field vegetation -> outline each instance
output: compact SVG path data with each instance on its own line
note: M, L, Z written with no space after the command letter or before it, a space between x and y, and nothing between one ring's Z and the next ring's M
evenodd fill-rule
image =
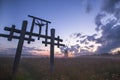
M82 56L84 57L70 58L55 58L55 68L53 72L51 73L49 66L49 58L21 58L21 60L19 65L19 69L14 80L120 80L120 57L111 57L93 56ZM0 80L10 80L11 76L12 76L11 71L12 70L13 58L7 57L1 57L0 60Z

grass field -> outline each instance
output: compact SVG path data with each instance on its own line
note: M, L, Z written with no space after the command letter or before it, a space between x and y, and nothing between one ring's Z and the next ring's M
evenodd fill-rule
M50 72L49 65L49 58L22 58L20 62L19 69L17 74L15 80L120 80L120 57L101 57L89 56L85 56L87 57L70 58L55 58L55 68L53 73ZM12 67L13 59L14 58L2 57L0 59L0 80L10 80Z

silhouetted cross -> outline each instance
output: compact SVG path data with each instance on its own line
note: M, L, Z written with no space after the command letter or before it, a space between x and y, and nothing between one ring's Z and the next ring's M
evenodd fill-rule
M28 43L35 41L36 40L32 38L32 36L37 37L38 37L38 41L40 38L40 37L43 38L45 38L45 41L41 42L45 44L46 47L48 43L49 45L50 43L50 66L51 70L53 70L54 62L54 45L57 45L58 47L60 46L64 46L64 44L60 44L60 42L64 41L63 40L59 38L59 35L56 39L55 34L55 29L51 29L51 34L52 35L48 36L48 23L52 23L48 21L43 19L39 18L29 15L27 15L33 19L31 27L30 32L26 31L28 22L25 20L23 21L21 30L17 29L15 29L15 25L11 25L13 26L11 28L7 27L4 28L5 31L9 31L10 32L9 36L8 34L0 34L1 37L5 37L9 39L7 40L10 41L13 39L18 39L18 41L19 39L17 48L16 52L13 66L13 71L12 69L13 76L16 74L20 60L22 49L24 42L24 40L28 41ZM39 30L38 34L33 32L34 26L35 25L39 26ZM45 35L41 34L42 26L46 26ZM20 36L14 35L14 33L16 33L20 34ZM48 42L47 39L50 39L51 41L52 42ZM27 35L30 37L25 37L25 35ZM58 43L55 43L55 39L57 42Z
M60 46L66 46L64 44L60 44L60 42L64 41L63 40L59 38L59 35L56 39L55 36L55 29L51 29L51 37L50 42L42 41L42 43L46 44L50 44L50 68L52 72L54 69L54 45L57 45L58 49L59 47ZM55 43L55 39L57 42L58 43Z

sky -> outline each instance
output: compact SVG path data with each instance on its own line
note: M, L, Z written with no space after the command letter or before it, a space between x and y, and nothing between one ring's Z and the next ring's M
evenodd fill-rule
M70 0L0 0L0 33L2 33L9 34L9 33L3 30L5 26L11 27L13 23L15 25L17 29L21 29L22 21L24 20L28 20L28 28L27 30L29 31L32 19L28 17L28 15L32 15L49 21L52 23L50 24L49 25L49 36L50 34L50 30L51 28L55 28L56 32L56 37L59 36L63 39L63 43L65 43L66 47L62 47L59 51L59 49L55 47L56 51L60 52L60 50L63 52L66 50L73 53L85 54L100 53L111 52L111 50L120 48L119 44L119 35L118 37L119 31L119 17L118 15L120 14L119 10L120 8L119 3L120 5L120 0ZM40 53L46 52L44 53L49 53L49 47L50 46L46 47L41 43L43 39L39 40L41 41L36 40L33 43L29 44L25 41L24 46L25 49L28 48L25 53L30 52L28 53L35 54ZM3 52L11 50L11 53L15 53L14 52L17 46L18 40L13 40L10 42L5 38L0 38L0 46L2 54ZM112 46L113 47L108 47L108 46ZM37 31L37 29L34 30ZM109 36L112 35L112 37ZM115 31L118 30L117 32Z

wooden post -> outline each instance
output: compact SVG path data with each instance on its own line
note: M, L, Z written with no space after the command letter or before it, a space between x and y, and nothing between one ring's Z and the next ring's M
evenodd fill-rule
M35 18L33 18L33 19L30 32L28 43L29 44L30 44L30 40L32 37L32 35L31 35L33 32L35 20Z
M53 71L54 69L54 43L55 33L55 29L51 29L51 38L50 51L50 70Z
M41 42L45 44L50 44L50 66L51 74L53 72L54 68L54 47L56 44L59 49L59 46L66 46L64 44L60 44L60 42L64 41L61 39L60 39L59 35L56 39L55 36L55 29L51 29L51 34L50 39L49 36L47 36L47 38L51 40L49 41L51 42L46 41L48 42L44 41ZM58 43L55 43L55 39L57 42Z
M22 29L20 34L20 38L18 44L15 56L13 67L13 73L12 71L13 74L13 78L15 74L16 74L20 60L22 49L24 41L24 39L26 31L27 25L27 21L23 21L22 25Z
M58 37L57 45L58 49L60 45L59 42L60 37L58 35L57 39Z
M40 40L41 33L42 27L43 26L39 26L39 33L38 40Z
M46 23L46 31L45 36L46 34L45 42L47 42L47 38L48 32L48 23ZM47 43L44 45L47 46ZM51 31L52 31L52 30L51 29Z

